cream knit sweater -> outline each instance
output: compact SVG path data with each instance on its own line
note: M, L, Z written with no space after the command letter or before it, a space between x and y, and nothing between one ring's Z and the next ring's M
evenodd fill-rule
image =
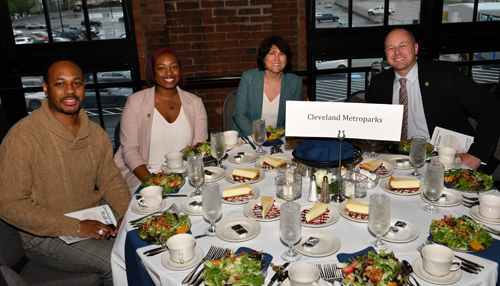
M79 116L81 124L76 137L71 134L60 121L55 118L49 109L47 100L43 100L41 109L35 111L12 127L0 147L0 217L20 229L22 234L50 237L69 235L76 236L79 220L67 217L63 214L97 206L104 199L121 217L125 214L131 199L127 186L118 168L114 163L111 143L106 132L98 125L90 121L84 111L80 110Z

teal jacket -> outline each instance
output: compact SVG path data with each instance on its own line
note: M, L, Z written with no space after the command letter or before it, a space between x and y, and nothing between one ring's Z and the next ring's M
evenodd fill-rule
M254 69L243 72L238 88L235 106L233 113L234 123L231 129L239 132L241 136L247 136L253 134L253 120L257 119L262 117L263 94L264 84L264 72L257 69ZM298 101L302 100L303 87L301 78L291 73L282 73L280 99L277 123L277 127L285 127L286 101L291 100Z

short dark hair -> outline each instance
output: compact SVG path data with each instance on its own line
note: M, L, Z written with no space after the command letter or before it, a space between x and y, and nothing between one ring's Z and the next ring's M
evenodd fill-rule
M257 62L259 70L264 71L265 67L264 59L269 52L272 46L275 45L279 50L285 54L287 58L287 62L283 71L285 73L292 72L292 64L291 60L293 57L289 44L286 40L279 36L272 36L264 39L260 44L258 54Z
M158 86L156 79L155 70L156 61L159 56L168 53L172 54L176 59L179 65L179 70L181 78L178 85L182 88L185 86L186 82L181 63L180 59L177 53L173 50L169 48L160 48L155 51L149 55L146 70L146 80L148 87Z
M79 64L75 61L72 59L68 57L59 57L52 60L46 65L43 76L43 80L46 84L49 77L49 70L51 66L59 62L66 61L68 61L74 64L82 71L82 76L83 74L83 70Z
M398 30L407 32L410 36L410 37L413 41L414 45L416 43L416 39L413 32L412 31L405 28L395 28L391 30L386 36L384 40L384 51L386 47L385 46L388 35L394 31Z

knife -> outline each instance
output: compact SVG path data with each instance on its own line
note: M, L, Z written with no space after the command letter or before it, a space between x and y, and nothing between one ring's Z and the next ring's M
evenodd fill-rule
M469 264L477 268L481 268L484 269L484 266L480 265L476 263L466 259L458 256L456 255L454 256L458 258L463 261L464 261Z
M278 279L280 273L278 272L276 272L271 279L268 285L266 286L270 286L274 284L273 283ZM283 270L284 272L284 270L290 263L288 262L284 264L283 267L284 267Z
M256 147L255 146L247 136L243 136L251 146L255 151L256 149Z

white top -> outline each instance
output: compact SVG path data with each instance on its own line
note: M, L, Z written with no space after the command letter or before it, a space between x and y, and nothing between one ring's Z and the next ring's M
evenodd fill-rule
M263 96L262 116L265 120L266 124L266 126L271 126L276 127L277 125L278 113L279 109L280 97L280 93L272 102L270 102L264 91Z
M177 152L189 145L190 134L190 130L188 122L182 106L180 112L177 118L173 123L169 123L157 110L156 108L154 109L149 156L149 164L152 169L159 169L161 166L161 159L168 153L173 152Z
M419 83L418 74L418 64L416 64L405 77L407 80L406 85L408 97L408 139L416 135L420 135L424 136L430 142L430 137L426 121L423 105ZM395 76L393 88L393 104L399 104L399 99L400 83L398 79L403 78L395 72Z

